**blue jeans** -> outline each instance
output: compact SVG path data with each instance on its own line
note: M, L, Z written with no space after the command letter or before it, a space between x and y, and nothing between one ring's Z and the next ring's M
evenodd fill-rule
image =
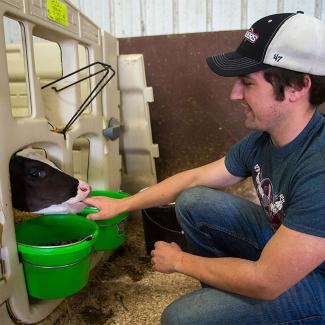
M222 291L202 284L202 288L178 299L168 306L163 313L161 319L161 324L166 325L184 324L188 325L229 324L325 324L325 275L315 270L305 278L275 300L271 301L258 300ZM191 253L208 257L238 257L253 260L258 259L265 245L274 233L268 223L261 207L247 200L213 189L202 187L195 187L183 192L176 201L176 211L179 222L185 233Z

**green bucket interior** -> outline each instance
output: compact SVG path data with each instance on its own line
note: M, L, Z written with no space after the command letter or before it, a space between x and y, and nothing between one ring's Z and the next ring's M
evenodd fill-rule
M66 214L68 215L47 215L28 220L22 223L16 225L16 231L17 247L23 263L26 282L28 292L31 296L42 299L54 299L66 297L77 292L87 283L89 275L91 253L93 252L95 243L99 234L99 228L95 222L76 215Z
M115 249L121 245L125 241L126 235L126 219L129 213L121 213L113 218L104 220L96 220L100 230L98 238L95 244L95 250L110 250ZM103 196L118 199L124 198L130 196L126 193L122 192L117 192L105 190L96 190L91 192L90 196ZM99 211L96 207L87 207L78 213L84 217L91 213L95 213Z

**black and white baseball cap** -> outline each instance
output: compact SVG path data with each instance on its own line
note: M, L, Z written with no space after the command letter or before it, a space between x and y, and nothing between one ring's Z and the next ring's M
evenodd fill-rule
M306 15L301 12L289 13L276 14L265 17L254 23L250 29L246 31L243 40L237 49L233 52L216 55L207 58L207 62L209 66L216 74L227 77L239 76L248 74L265 69L270 66L279 67L295 71L307 73L314 75L325 75L325 25L318 19L314 17Z

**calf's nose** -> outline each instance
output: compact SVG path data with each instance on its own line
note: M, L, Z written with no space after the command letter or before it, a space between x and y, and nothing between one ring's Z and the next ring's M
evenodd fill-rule
M87 195L89 194L91 190L91 186L89 184L79 181L78 191L79 190L83 192L83 193Z

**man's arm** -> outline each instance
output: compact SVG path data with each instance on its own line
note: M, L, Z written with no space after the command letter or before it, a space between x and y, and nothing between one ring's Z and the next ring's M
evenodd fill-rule
M229 173L225 166L224 158L219 159L219 160L206 165L179 173L166 179L159 183L152 186L145 190L127 198L117 200L100 197L92 198L88 198L84 200L84 203L95 206L102 212L95 214L89 215L89 218L94 219L99 219L110 218L122 212L131 211L168 204L175 201L175 200L180 193L186 189L195 186L204 186L221 189L239 182L243 178L236 177Z
M236 258L209 258L201 257L182 252L176 244L169 244L162 242L157 242L154 250L152 253L152 259L155 270L167 273L176 271L190 276L216 288L257 299L268 300L272 300L276 298L306 276L325 260L325 238L317 237L292 230L282 225L265 247L258 261L253 261Z

